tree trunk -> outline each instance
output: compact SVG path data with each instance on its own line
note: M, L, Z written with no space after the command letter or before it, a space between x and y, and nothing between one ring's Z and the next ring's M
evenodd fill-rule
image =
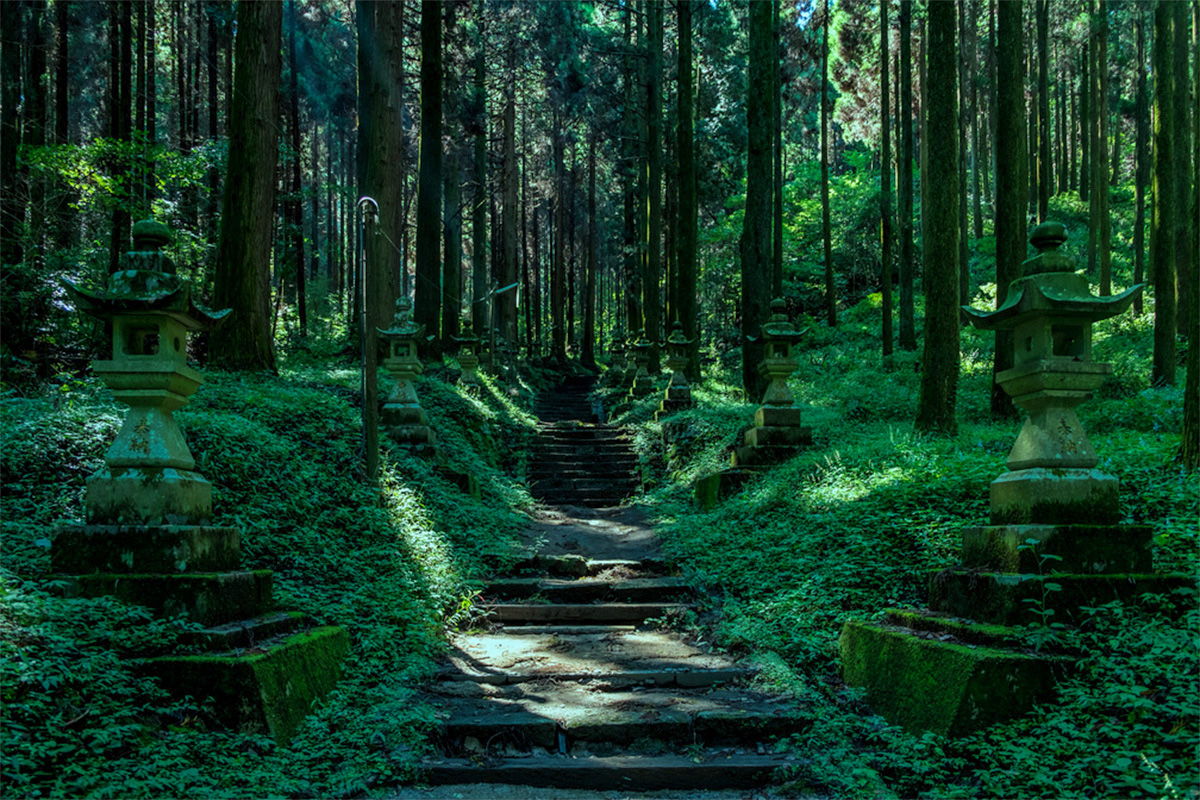
M1149 106L1146 61L1145 11L1139 6L1135 11L1137 76L1135 104L1135 150L1134 154L1135 170L1134 229L1133 240L1134 284L1142 283L1145 277L1145 199L1150 169L1149 136ZM1134 299L1134 313L1140 315L1143 311L1144 291Z
M891 175L892 170L890 104L889 59L889 37L888 8L891 0L882 0L880 5L881 143L881 191L880 198L882 263L881 268L882 316L881 330L882 356L890 356L893 351L893 304L892 289L893 265L892 198Z
M1200 318L1200 280L1194 265L1187 285L1186 301L1191 309L1189 315L1194 327L1188 332L1189 344L1185 368L1184 412L1179 460L1185 469L1195 471L1200 464L1200 344L1197 340L1194 322ZM1200 213L1200 158L1196 158L1196 150L1200 148L1200 6L1192 3L1192 16L1193 91L1192 120L1192 149L1193 163L1191 207L1192 253L1194 257L1200 254L1200 224L1195 220Z
M471 315L473 332L476 337L486 336L488 325L488 304L483 300L487 293L487 186L487 126L485 72L485 40L482 31L483 0L479 0L477 12L479 16L474 69L475 106L479 115L474 140L474 173L472 231L472 298Z
M19 113L21 90L21 38L19 33L23 8L16 2L0 2L0 17L5 33L0 44L0 139L0 262L6 267L23 261L24 254L21 239L25 211L21 188L21 177L18 168L18 154L21 136Z
M1174 50L1174 3L1160 0L1156 3L1153 70L1155 76L1154 153L1152 242L1151 246L1155 301L1154 349L1152 363L1152 381L1155 385L1174 384L1176 380L1176 298L1175 273L1177 269L1175 239L1178 234L1176 219L1176 146Z
M515 99L510 89L507 94L503 118L503 163L502 172L501 247L501 272L499 280L501 287L507 289L497 301L498 316L497 326L505 340L515 346L517 342L516 291L508 288L517 281L517 250L518 238L517 221L518 175L515 146L516 136ZM510 67L514 59L510 57Z
M1049 0L1036 0L1037 53L1038 113L1037 161L1038 169L1037 192L1037 217L1039 222L1047 221L1049 199L1052 193L1052 178L1050 141L1049 40Z
M824 262L825 294L824 300L827 325L832 327L837 325L837 296L832 256L831 216L829 190L829 124L830 102L828 97L829 69L829 29L832 21L829 0L825 0L822 27L821 82L820 99L820 160L822 223L822 235Z
M957 23L960 44L956 61L958 96L958 105L961 110L957 131L958 139L958 207L959 241L958 261L959 265L958 294L960 306L970 303L969 234L968 210L967 135L968 118L971 114L967 104L967 88L968 78L965 43L967 39L967 6L964 1L957 4Z
M694 0L678 0L678 65L677 74L679 82L677 96L679 179L679 231L676 240L677 247L678 299L677 318L682 324L685 337L694 343L691 348L687 372L689 379L698 380L700 375L697 341L698 336L697 301L697 183L693 126L692 41L692 18L695 5Z
M1191 205L1191 184L1193 151L1191 127L1200 120L1193 120L1189 112L1191 104L1191 88L1188 73L1188 8L1186 3L1176 3L1171 6L1174 15L1173 30L1174 35L1173 52L1175 125L1174 140L1176 201L1175 206L1176 230L1174 240L1175 245L1176 311L1177 332L1193 345L1196 341L1196 319L1192 316L1189 300L1191 283L1196 281L1197 266L1192 246L1192 229L1197 223L1193 214L1189 213Z
M771 180L770 71L774 62L771 44L771 24L772 2L758 2L749 6L749 33L747 111L748 146L746 179L746 207L740 243L741 269L741 327L743 351L742 377L747 399L753 402L762 396L766 383L757 369L763 352L760 327L767 321L770 297L770 216Z
M562 130L560 111L553 112L552 130L554 178L555 184L553 238L552 246L551 295L551 345L552 357L560 363L566 360L565 302L565 199L564 134Z
M301 171L301 141L298 80L296 62L296 0L289 0L288 68L289 72L288 98L289 102L288 127L291 150L289 157L290 182L285 214L287 237L291 242L289 262L295 283L297 296L299 332L301 338L306 337L308 324L305 243L303 231L303 189Z
M1027 249L1025 208L1028 191L1025 172L1026 164L1024 77L1022 51L1022 3L1018 0L999 2L997 49L996 107L997 111L995 226L996 252L996 308L1000 307L1006 299L1011 283L1019 277ZM994 352L993 376L1013 367L1013 334L1008 331L997 331ZM1017 412L1010 397L993 378L991 393L991 413L998 418L1014 418Z
M441 297L440 274L442 157L442 4L436 0L421 0L420 133L417 202L414 304L414 321L424 325L426 336L438 336ZM432 346L433 356L440 353L441 345L435 340Z
M649 371L654 374L660 371L659 357L660 353L659 343L662 337L662 305L661 298L662 266L662 223L663 215L662 184L662 111L661 90L663 51L663 0L647 0L648 57L647 69L647 231L645 272L643 282L643 301L644 329L647 340L651 342ZM770 131L768 119L768 136Z
M225 194L214 282L214 299L217 307L233 309L232 319L211 335L211 358L232 369L275 371L275 355L271 335L269 270L275 207L275 169L278 152L279 83L281 76L281 45L282 3L243 3L238 6L238 30L236 41L235 93L229 127L229 160L224 188Z
M772 144L773 168L772 220L772 274L771 297L782 297L783 255L783 187L782 90L780 65L784 56L781 44L780 0L772 0L772 45L775 56L772 72Z
M631 336L642 324L638 247L638 232L637 221L640 216L636 201L637 196L636 187L639 170L636 165L638 149L635 140L637 136L636 112L634 88L636 82L632 42L632 3L626 5L623 17L625 57L623 67L624 77L623 86L624 100L622 109L621 172L623 176L624 248L623 278L625 289L625 299L626 333Z
M444 240L444 256L441 286L442 291L441 304L441 329L445 351L454 352L454 345L450 338L459 336L459 316L461 312L462 272L462 210L460 202L460 172L458 151L452 146L445 155L444 174L445 181L443 194L444 202L443 220Z
M590 367L595 367L596 323L596 231L597 221L596 198L596 135L594 131L589 139L588 172L588 229L585 256L585 282L583 302L584 308L584 327L581 359L583 364Z
M958 175L958 113L955 47L955 9L951 3L936 2L929 5L928 40L924 49L928 55L928 89L925 93L928 105L924 110L928 139L922 142L922 149L928 149L928 207L922 211L927 221L923 244L924 284L926 300L925 330L919 405L914 426L916 430L953 435L956 431L955 405L959 365L959 310L957 299L959 225L956 210L956 187Z
M900 134L899 171L900 259L899 267L900 295L898 342L903 350L916 350L914 303L914 277L913 162L914 156L912 114L912 84L911 31L912 0L900 0Z

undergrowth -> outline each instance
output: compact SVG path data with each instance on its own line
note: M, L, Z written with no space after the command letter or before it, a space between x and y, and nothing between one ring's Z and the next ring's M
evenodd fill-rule
M444 628L469 606L474 581L488 564L514 558L521 509L531 501L516 477L532 420L524 404L486 379L479 397L464 396L448 382L456 373L441 371L420 382L418 390L439 439L441 462L413 458L403 449L385 446L380 484L373 489L362 479L358 379L354 369L296 359L278 376L211 372L189 406L177 413L200 470L214 485L214 524L240 528L243 569L274 569L276 604L348 630L353 644L341 681L285 748L264 737L230 733L217 726L207 698L170 698L126 656L163 652L187 623L153 619L146 610L106 600L64 599L47 574L54 531L61 522L82 518L82 489L119 427L122 411L95 380L65 379L21 397L10 390L0 407L4 438L2 458L4 567L0 572L0 674L4 709L0 733L0 783L6 796L136 797L191 796L232 797L353 795L372 787L411 779L436 719L415 693L444 648ZM482 494L479 501L460 491L442 467L477 477Z
M757 407L741 397L736 360L708 364L705 381L693 389L697 407L654 422L657 397L610 403L618 421L635 426L635 440L653 489L647 496L667 553L722 614L711 635L720 646L758 658L771 685L797 697L809 718L805 730L780 745L798 757L794 780L838 796L1194 797L1200 788L1195 754L1200 746L1200 611L1181 616L1165 598L1147 597L1137 606L1117 603L1090 610L1071 642L1083 653L1073 677L1059 685L1056 700L1003 725L960 739L910 734L873 715L861 693L840 683L837 638L847 618L876 619L885 608L923 606L930 572L957 564L962 528L988 522L988 483L1001 473L1020 422L991 420L988 408L991 373L991 335L963 330L957 437L937 438L914 434L911 422L919 386L919 354L899 351L886 360L878 356L876 295L845 313L837 330L809 324L791 386L814 436L814 446L756 478L708 512L694 505L691 488L698 477L726 467ZM1173 461L1181 426L1182 393L1176 387L1149 387L1152 316L1110 320L1096 328L1096 358L1114 362L1114 376L1080 414L1102 459L1098 469L1121 476L1123 520L1152 527L1156 570L1200 575L1199 493L1195 476L1182 472Z

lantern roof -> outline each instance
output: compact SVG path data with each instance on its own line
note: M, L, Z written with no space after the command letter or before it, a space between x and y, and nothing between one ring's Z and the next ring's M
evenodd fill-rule
M413 339L420 338L425 329L425 325L415 323L412 317L412 302L405 295L396 300L396 310L392 326L387 329L377 329L378 333L386 339Z
M781 298L777 297L770 302L770 308L771 314L767 322L761 326L761 338L765 340L781 341L794 344L803 338L803 333L797 330L794 324L790 321L786 312L786 302Z

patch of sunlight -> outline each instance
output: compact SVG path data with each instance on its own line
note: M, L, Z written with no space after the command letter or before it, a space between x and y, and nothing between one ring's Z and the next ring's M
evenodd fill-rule
M404 546L405 555L422 574L432 583L442 583L454 578L456 574L451 545L446 536L435 529L434 524L426 510L424 500L420 493L405 483L400 475L389 465L384 467L384 473L381 478L382 499L389 526Z

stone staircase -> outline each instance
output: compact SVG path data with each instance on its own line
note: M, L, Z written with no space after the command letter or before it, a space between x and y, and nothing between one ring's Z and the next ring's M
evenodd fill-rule
M538 556L521 565L516 575L499 578L485 587L486 629L453 637L450 658L430 691L442 713L441 757L425 762L422 779L430 785L504 784L554 788L633 791L742 788L766 784L786 759L772 753L772 740L795 731L800 724L786 701L746 685L756 670L724 655L711 653L668 624L688 607L689 591L680 579L665 575L661 561Z
M591 381L571 381L543 400L539 410L546 422L533 457L539 469L534 491L545 503L570 505L538 511L525 533L528 557L483 587L475 629L452 636L450 655L427 691L441 718L440 754L424 762L420 781L457 797L574 797L583 790L630 792L741 789L769 784L790 761L774 752L774 741L804 728L794 703L751 686L756 668L706 647L673 625L691 612L692 590L662 562L654 532L637 508L615 507L637 488L632 457L618 429L596 424L587 396Z
M598 414L589 397L594 381L592 377L569 377L556 390L542 395L536 405L541 422L530 452L529 478L533 497L549 505L599 508L616 506L641 489L637 458L631 449L628 437L621 428L599 423Z

